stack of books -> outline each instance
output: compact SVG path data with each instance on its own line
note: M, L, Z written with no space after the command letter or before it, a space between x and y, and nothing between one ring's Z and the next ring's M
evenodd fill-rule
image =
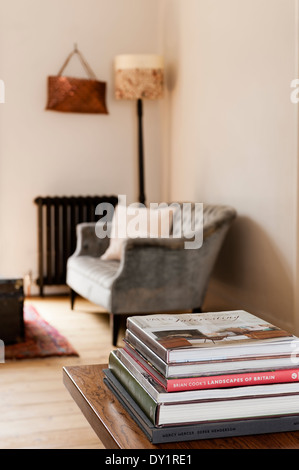
M124 347L111 351L104 381L153 444L160 443L233 436L299 430L299 366L296 354L299 350L299 338L243 310L222 312L211 312L199 314L160 314L128 317Z

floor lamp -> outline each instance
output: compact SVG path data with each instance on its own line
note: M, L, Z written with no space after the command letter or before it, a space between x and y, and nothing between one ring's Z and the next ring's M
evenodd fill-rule
M139 178L139 203L145 204L144 158L143 137L143 125L142 121L143 115L143 99L157 100L163 96L163 83L164 79L163 74L163 59L160 55L146 54L141 55L120 55L115 58L115 97L119 100L137 100L138 132L138 156Z

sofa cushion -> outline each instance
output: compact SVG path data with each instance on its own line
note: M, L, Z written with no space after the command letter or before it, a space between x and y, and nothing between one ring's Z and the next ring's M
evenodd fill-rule
M68 263L68 269L74 270L78 273L82 274L86 279L86 281L91 280L105 288L110 289L113 281L116 276L120 263L116 261L111 261L107 262L103 260L99 257L83 256L74 257L74 256L69 258Z
M102 260L121 260L124 242L127 238L145 238L149 237L154 238L169 238L172 226L173 209L169 207L159 207L151 209L132 205L128 207L123 205L118 205L115 210L113 215L111 236L109 246L103 255L101 256Z
M112 285L118 274L119 262L115 261L103 261L99 258L88 256L72 256L68 259L67 266L67 285L84 298L86 298L97 305L104 307L107 311L111 311L111 299Z

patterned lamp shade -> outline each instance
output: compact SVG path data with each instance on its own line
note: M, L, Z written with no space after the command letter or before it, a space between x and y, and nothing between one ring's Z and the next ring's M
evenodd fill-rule
M120 55L115 58L115 98L121 100L129 100L148 99L153 100L162 98L163 94L163 85L164 77L163 70L164 66L162 57L158 55L147 54L145 55Z

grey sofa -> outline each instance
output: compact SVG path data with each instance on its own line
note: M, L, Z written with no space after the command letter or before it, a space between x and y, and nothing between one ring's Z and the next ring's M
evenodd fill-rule
M96 304L105 308L110 314L112 333L112 344L116 347L121 315L128 315L172 311L188 311L199 312L203 303L211 273L222 244L229 228L237 212L229 206L203 205L203 243L200 249L185 249L186 238L175 238L175 233L169 238L141 238L129 239L125 241L123 255L120 261L111 260L105 261L100 258L109 245L109 238L100 239L96 236L94 223L82 223L77 226L77 247L75 253L67 260L67 283L71 290L71 304L73 309L76 293Z

